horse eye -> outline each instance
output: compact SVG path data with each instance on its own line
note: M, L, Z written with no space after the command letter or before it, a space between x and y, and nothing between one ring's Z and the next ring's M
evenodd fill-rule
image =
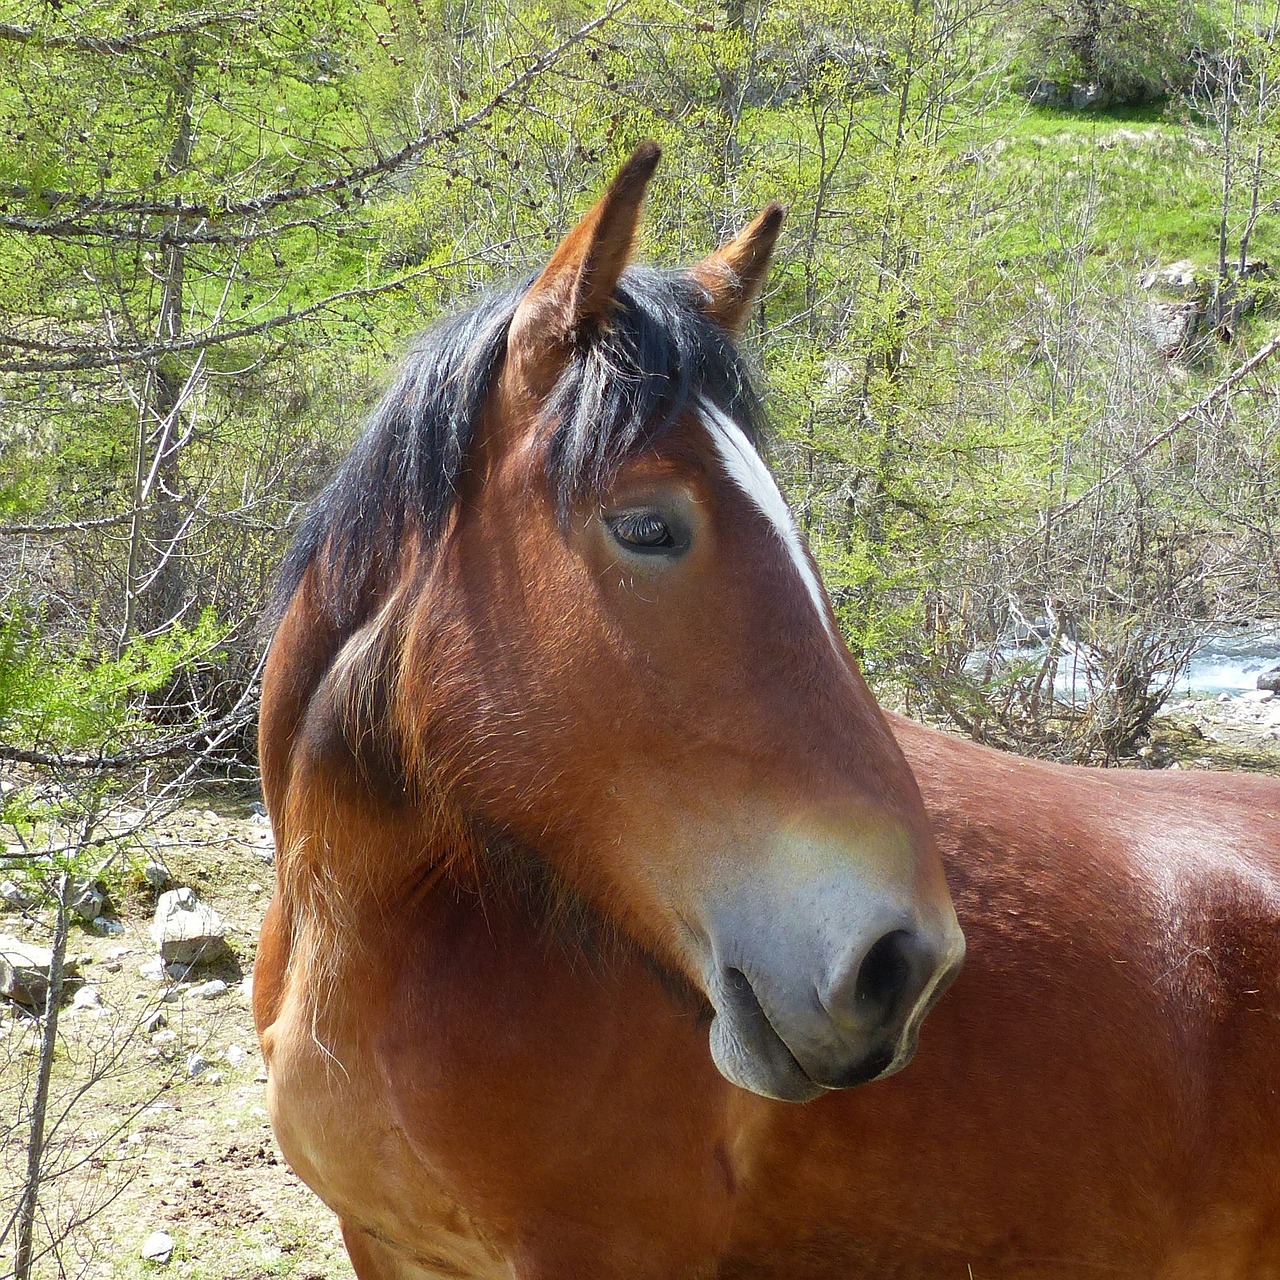
M637 511L622 514L607 521L610 530L615 538L626 547L642 551L655 551L673 548L678 544L667 522L653 511Z

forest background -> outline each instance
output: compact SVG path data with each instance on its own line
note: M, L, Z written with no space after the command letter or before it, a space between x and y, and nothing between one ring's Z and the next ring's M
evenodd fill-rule
M1160 763L1143 757L1152 723L1200 636L1280 618L1280 0L0 0L0 884L7 926L46 946L44 998L0 1005L0 1271L82 1275L95 1253L89 1222L132 1222L121 1199L138 1126L164 1091L211 1076L191 1066L214 1033L191 1014L181 1034L155 1020L191 983L160 968L145 991L108 944L144 947L145 920L163 886L197 884L246 920L261 919L253 732L264 639L259 625L277 563L308 501L346 449L415 333L480 289L528 276L641 138L666 144L649 200L643 256L669 266L700 258L770 200L790 207L768 287L746 335L775 426L771 462L816 553L841 626L883 701L997 745L1069 761ZM226 1234L226 1201L205 1202L216 1107L188 1108L189 1197ZM246 1231L272 1226L273 1246L308 1257L313 1226L281 1245L274 1209L262 1216L274 1178L264 1140L241 1190ZM192 788L246 788L233 840L210 810L197 820ZM77 948L92 942L105 994L78 997L58 1028ZM165 1167L136 1199L140 1232L174 1181ZM223 976L241 991L254 929L245 925ZM228 1050L246 1109L261 1088Z
M692 260L774 198L790 206L772 280L747 341L763 371L777 433L773 461L820 562L842 626L881 695L991 741L1070 759L1107 761L1134 747L1204 625L1277 614L1277 385L1268 363L1275 316L1277 4L1229 0L802 0L786 5L619 0L607 4L320 0L9 0L0 46L0 745L28 761L153 760L213 738L248 760L264 597L284 542L417 330L490 284L530 272L638 139L657 137L667 153L649 204L644 253L662 264ZM1077 706L1051 697L1056 662L1086 645L1091 672ZM1031 626L1045 633L1047 654L1021 663L1000 642Z

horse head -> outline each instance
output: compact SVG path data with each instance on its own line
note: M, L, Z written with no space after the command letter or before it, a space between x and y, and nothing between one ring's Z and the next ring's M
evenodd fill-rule
M309 574L337 637L328 681L347 710L345 735L371 787L386 787L389 803L412 803L436 833L419 856L474 884L523 866L640 952L709 1013L712 1057L728 1080L762 1095L797 1101L888 1075L909 1061L922 1017L959 967L964 947L916 782L839 633L813 561L761 456L761 410L733 341L762 283L783 214L773 205L719 251L686 271L669 273L629 266L645 189L660 155L651 143L636 152L530 285L489 300L426 338L311 519L294 554L294 586Z

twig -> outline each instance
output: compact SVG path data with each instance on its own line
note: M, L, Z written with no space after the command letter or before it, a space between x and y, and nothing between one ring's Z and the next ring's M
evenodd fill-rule
M1178 415L1168 426L1149 440L1138 450L1075 498L1046 514L1035 534L1029 537L1028 541L1038 541L1054 521L1076 510L1122 475L1128 472L1139 462L1238 385L1242 380L1272 357L1280 348L1280 335L1277 335L1224 378L1201 399Z

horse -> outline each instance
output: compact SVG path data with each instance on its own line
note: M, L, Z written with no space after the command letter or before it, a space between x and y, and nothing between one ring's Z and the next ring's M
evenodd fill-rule
M359 1280L439 1276L708 1276L721 1264L774 1111L896 1075L915 1054L922 1022L959 970L965 947L917 782L840 636L814 564L760 452L762 412L734 340L762 284L784 214L773 204L717 251L683 272L659 272L629 262L658 148L643 144L530 284L493 294L426 334L308 516L282 569L276 624L261 689L260 764L277 847L277 885L263 924L252 989L273 1129L292 1168L336 1212Z
M421 794L403 798L404 745L421 739L381 727L389 704L404 714L482 676L443 667L396 699L406 667L360 637L381 609L404 646L419 632L366 575L406 576L380 543L351 557L350 623L325 622L325 600L306 550L264 686L263 775L280 843L281 876L254 972L278 1137L293 1166L337 1211L359 1280L460 1276L840 1280L1048 1280L1109 1275L1134 1280L1268 1280L1280 1264L1280 781L1240 775L1092 770L1021 760L858 705L857 736L892 786L900 822L909 789L883 744L882 718L918 783L968 945L964 973L933 1011L910 1067L855 1089L787 1090L781 1076L716 1047L727 996L625 922L607 937L602 900L532 854L544 845L485 828L485 884L463 854L446 865L421 858ZM768 661L720 653L752 675L733 692L748 707L780 663L777 626L814 623L802 606L811 580L780 557L786 534L740 562L773 575L746 614L715 601L719 644L736 643L739 621ZM691 272L703 313L731 331L764 273L776 211ZM641 465L687 466L734 492L729 468L709 457L704 413L634 455ZM728 828L741 821L740 774L722 779L723 759L696 784L713 792ZM449 518L483 519L498 463L476 469ZM859 791L846 839L866 841L866 755L850 764ZM673 757L652 727L632 766L654 774ZM389 458L378 454L360 492L379 502ZM460 821L442 788L430 793L438 827ZM582 600L556 597L565 618L589 608L598 586L581 586ZM797 909L767 876L762 887L780 918ZM414 870L409 895L377 898L377 888ZM620 320L638 305L624 281L610 304ZM838 689L860 688L851 657L840 653ZM367 960L333 962L370 931ZM798 723L790 714L771 730L783 751ZM757 747L750 767L765 777L779 762ZM455 849L477 849L481 836L460 825ZM686 694L676 726L706 714ZM441 626L471 634L444 599ZM561 391L549 420L563 423L573 402ZM336 732L336 707L350 706L353 728ZM506 667L515 656L491 646L486 661ZM324 852L306 873L298 863L308 846ZM796 714L824 695L807 684ZM484 557L470 571L480 578L500 571ZM581 531L591 516L578 508L566 527Z

